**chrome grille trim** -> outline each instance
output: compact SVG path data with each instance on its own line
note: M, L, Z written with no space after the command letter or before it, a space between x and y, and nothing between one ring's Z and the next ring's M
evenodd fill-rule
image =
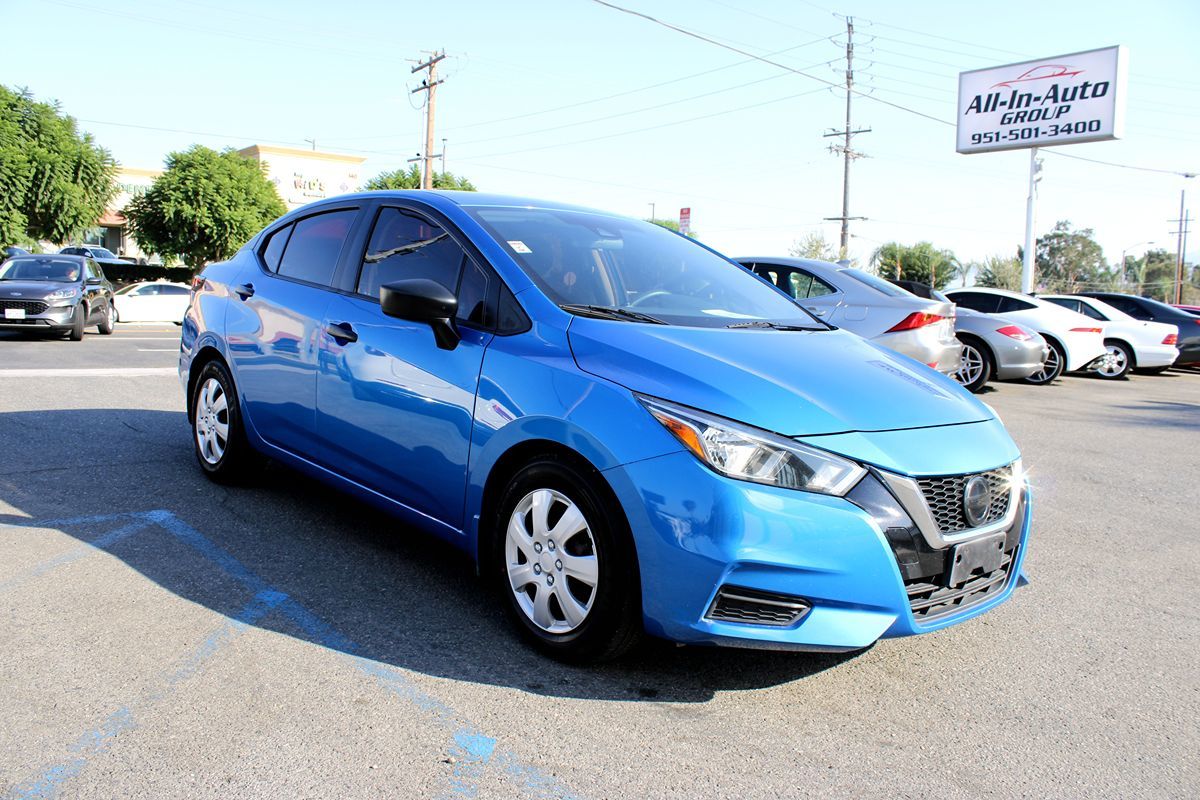
M1008 528L1014 518L1018 504L1016 499L1024 484L1024 475L1021 460L1017 459L1009 465L980 473L967 473L963 478L976 474L984 474L1005 469L1010 470L1010 488L1006 500L1006 510L1001 518L976 528L949 532L944 532L936 519L917 479L881 470L877 472L917 526L929 546L935 549L942 549L948 546Z
M988 482L991 492L991 501L983 521L983 526L1005 517L1011 499L1012 467L1007 466L986 472L958 475L918 478L917 483L942 534L952 534L972 528L963 511L963 492L966 482L977 475L984 477Z

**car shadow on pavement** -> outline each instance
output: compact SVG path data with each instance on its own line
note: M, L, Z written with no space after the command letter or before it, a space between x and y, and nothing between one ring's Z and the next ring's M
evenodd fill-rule
M1168 426L1190 430L1200 430L1200 403L1168 401L1148 399L1133 403L1117 406L1124 411L1131 412L1121 416L1118 421L1125 424L1146 425L1157 427Z
M435 677L509 687L540 695L589 699L694 703L710 700L717 692L756 689L804 679L854 658L857 654L819 654L682 646L651 639L618 662L581 668L548 660L522 641L505 615L496 592L476 576L473 562L456 548L298 473L270 464L249 487L216 486L201 475L192 451L184 413L130 409L80 409L0 414L0 498L19 513L0 514L0 524L57 529L101 549L171 593L234 619L249 600L247 574L272 591L283 593L317 623L306 626L283 614L268 614L253 624L389 665ZM112 532L120 522L103 515L122 515L151 521L134 535L115 537ZM108 437L97 459L78 442L95 441L97 431ZM51 570L37 580L55 580Z

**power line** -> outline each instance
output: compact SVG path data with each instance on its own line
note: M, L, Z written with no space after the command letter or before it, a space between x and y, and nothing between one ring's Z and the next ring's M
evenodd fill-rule
M592 0L593 2L619 12L640 18L690 37L743 55L834 88L843 88L841 84L818 76L812 75L769 58L725 44L693 31L665 22L647 14L611 3L606 0ZM894 103L858 90L853 90L855 94L920 117L946 125L953 126L955 123L929 115L911 108Z
M1070 154L1056 150L1047 149L1042 152L1061 157L1126 169L1145 172L1176 175L1186 178L1196 177L1197 172L1192 172L1136 166Z

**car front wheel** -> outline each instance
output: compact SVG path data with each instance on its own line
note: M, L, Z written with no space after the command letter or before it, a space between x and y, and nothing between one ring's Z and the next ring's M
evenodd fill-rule
M503 526L494 554L495 572L508 612L520 630L543 652L565 661L584 662L611 660L628 650L641 636L638 574L625 520L609 509L616 504L604 501L591 483L600 476L585 476L573 465L550 456L524 467L508 484L501 505L499 524Z
M72 317L71 326L68 332L68 338L72 341L82 341L84 334L84 330L88 313L86 308L81 304L75 306Z

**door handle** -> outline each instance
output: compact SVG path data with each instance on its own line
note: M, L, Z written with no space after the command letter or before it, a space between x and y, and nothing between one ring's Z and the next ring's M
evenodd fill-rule
M341 322L339 323L331 323L326 326L325 330L328 335L336 340L341 344L353 343L358 340L357 334L349 323Z
M246 283L239 286L235 287L234 291L240 298L244 300L254 295L255 289L252 283Z

